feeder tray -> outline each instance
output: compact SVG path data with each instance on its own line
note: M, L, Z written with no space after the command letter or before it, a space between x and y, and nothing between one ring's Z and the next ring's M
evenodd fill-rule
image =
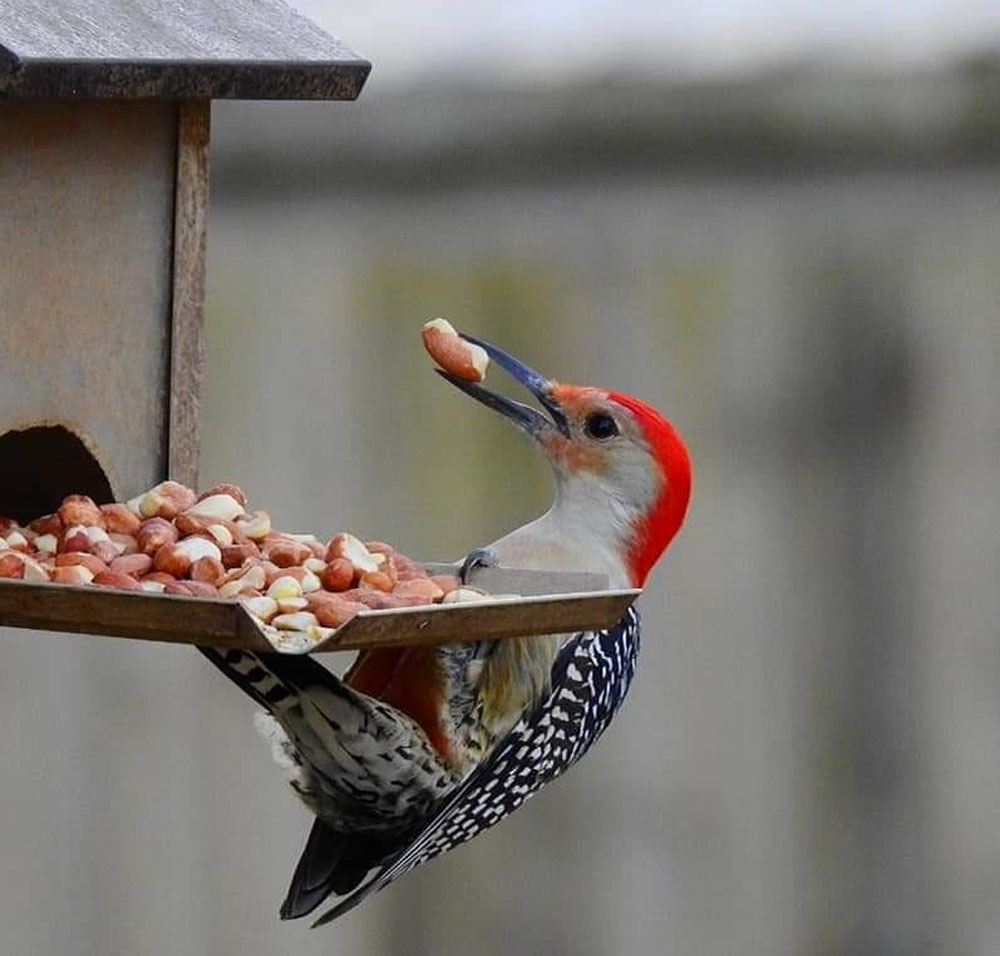
M635 589L606 590L607 578L594 574L533 571L483 567L474 571L468 583L491 592L519 594L475 602L362 611L322 641L314 643L295 639L296 632L288 632L289 640L275 646L237 599L212 599L0 579L0 625L62 633L79 633L164 642L296 654L477 641L606 628L616 624L641 592ZM455 572L453 564L427 564L430 574Z

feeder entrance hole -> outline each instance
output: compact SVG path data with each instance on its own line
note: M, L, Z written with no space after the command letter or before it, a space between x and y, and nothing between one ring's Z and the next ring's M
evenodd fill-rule
M115 499L110 484L99 463L80 438L63 425L53 425L7 431L0 436L0 514L11 517L24 524L37 517L54 512L67 494L87 494L98 504L111 502Z

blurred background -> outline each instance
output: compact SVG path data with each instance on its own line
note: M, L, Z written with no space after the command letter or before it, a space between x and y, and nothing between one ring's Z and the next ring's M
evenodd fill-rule
M425 559L453 558L534 516L549 501L546 468L512 428L440 383L419 346L419 324L440 314L559 378L634 392L667 412L689 440L697 474L689 522L643 595L644 649L638 679L622 715L587 760L496 830L413 874L324 931L277 921L277 911L309 824L250 724L254 707L191 650L71 639L24 642L22 673L3 681L4 813L0 909L7 953L456 954L742 954L986 956L1000 952L1000 209L1000 9L992 2L841 3L710 0L683 10L646 2L298 1L299 8L373 60L376 69L357 104L215 103L202 484L235 479L282 527L325 534L347 527Z

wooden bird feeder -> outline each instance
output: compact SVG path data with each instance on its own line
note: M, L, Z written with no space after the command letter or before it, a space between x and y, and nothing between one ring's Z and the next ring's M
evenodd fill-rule
M78 0L0 0L0 354L3 360L0 396L0 512L24 522L55 509L66 494L84 493L101 502L128 499L168 476L197 486L210 104L215 98L352 100L359 95L371 64L278 0L129 0ZM491 570L493 589L541 596L508 602L362 614L320 649L522 635L612 624L638 592L594 592L595 581L585 576L509 577ZM270 649L240 606L231 602L0 581L0 625Z

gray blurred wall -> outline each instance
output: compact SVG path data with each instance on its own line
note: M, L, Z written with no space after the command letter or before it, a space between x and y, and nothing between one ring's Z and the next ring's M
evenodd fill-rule
M560 176L520 157L517 176L501 174L517 129L497 132L493 165L442 145L401 181L398 170L323 162L314 142L342 128L378 157L420 123L399 104L376 103L355 121L345 106L308 108L280 126L281 104L215 110L216 194L211 221L202 484L237 479L282 527L326 533L349 527L425 558L454 557L532 516L546 505L548 477L526 442L434 377L418 343L419 323L437 314L502 345L553 376L635 392L669 413L689 440L697 472L689 523L643 595L644 655L631 701L591 757L499 828L407 878L325 931L277 921L276 911L309 825L250 725L253 707L191 650L4 631L0 680L0 882L2 953L199 953L510 954L928 954L982 956L1000 951L1000 654L1000 515L996 477L1000 465L999 168L990 161L825 163L721 165L644 160L560 161ZM489 125L489 113L453 114L460 131ZM249 163L244 147L261 139L272 151ZM302 175L286 182L284 159Z

